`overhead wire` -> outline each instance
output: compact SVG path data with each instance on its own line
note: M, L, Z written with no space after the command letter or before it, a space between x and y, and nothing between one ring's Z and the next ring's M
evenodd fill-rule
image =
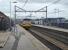
M62 0L57 0L48 5L48 7L53 4L55 4L59 2L60 1ZM42 10L43 9L47 7L45 5L44 7L37 10L38 11Z
M23 6L24 9L25 6L28 2L28 0L26 0ZM27 11L23 9L17 6L15 6L22 10Z
M56 0L56 1L52 3L55 4L61 1L62 0Z
M23 6L24 9L25 6L28 2L28 0L26 0Z

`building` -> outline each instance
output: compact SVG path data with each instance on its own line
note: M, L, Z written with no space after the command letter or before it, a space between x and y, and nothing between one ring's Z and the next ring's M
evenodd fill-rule
M48 19L44 18L42 19L34 19L33 21L35 24L39 24L48 25L46 24L50 25L55 24L58 23L56 24L63 23L65 22L65 18L46 18Z
M0 12L0 30L5 30L10 28L10 20L8 16L7 16L2 12Z

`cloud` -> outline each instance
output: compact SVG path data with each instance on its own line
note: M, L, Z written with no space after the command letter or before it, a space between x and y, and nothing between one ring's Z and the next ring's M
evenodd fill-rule
M28 3L42 3L51 2L53 0L28 0ZM25 2L27 0L17 0L20 2Z
M65 0L60 0L59 2L58 0L47 0L48 3L52 3L53 2L56 1L55 3L57 4L53 4L48 7L48 12L54 12L54 9L57 8L58 9L59 8L60 10L64 9L64 12L60 13L60 16L62 16L67 18L68 15L68 12L67 9L68 9L68 1L65 1ZM26 9L26 10L37 10L47 5L45 4L46 3L46 0L28 0L28 3L25 5L24 9ZM0 10L5 13L6 15L10 16L10 3L9 0L0 0ZM19 1L16 5L18 5L20 7L23 8L24 3L26 0L17 0L18 1ZM38 14L33 14L34 16L38 16L38 17L41 16L42 17L44 16L45 17L46 16L46 13L38 13ZM14 17L14 6L15 4L12 3L12 17ZM57 17L58 15L55 16L55 14L48 14L48 17ZM11 0L12 2L16 0ZM27 14L30 15L28 13L24 15L27 15ZM39 15L39 14L41 14ZM57 2L57 3L56 3ZM23 16L23 15L22 15Z
M1 0L0 0L1 3L3 1Z
M50 3L57 4L57 3L66 5L67 7L68 3L68 0L28 0L28 3L47 3L45 2ZM24 3L27 1L25 0L16 0L23 3Z

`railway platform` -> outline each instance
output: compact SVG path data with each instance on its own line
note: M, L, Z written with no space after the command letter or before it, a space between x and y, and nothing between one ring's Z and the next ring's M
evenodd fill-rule
M14 33L14 29L13 27L12 32L5 46L3 47L5 48L0 48L0 50L50 50L48 47L43 44L37 39L27 31L23 28L18 25L16 25L16 31Z
M51 26L41 25L32 25L35 26L45 28L58 31L64 32L68 33L68 29L66 29L60 28Z
M48 26L40 25L32 25L31 31L35 33L39 36L43 38L44 39L45 39L51 43L57 46L63 50L68 50L68 29L66 29L55 27Z
M10 32L6 31L7 32L1 31L0 32L0 48L5 46L6 43L10 35Z

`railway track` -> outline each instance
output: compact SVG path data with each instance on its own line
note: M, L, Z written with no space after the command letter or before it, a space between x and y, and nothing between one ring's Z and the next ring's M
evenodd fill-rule
M33 27L29 30L28 31L32 34L43 43L48 46L51 50L68 50L68 39L67 34L65 37L65 35L60 33L60 34L57 32L50 31L42 28L37 27Z

